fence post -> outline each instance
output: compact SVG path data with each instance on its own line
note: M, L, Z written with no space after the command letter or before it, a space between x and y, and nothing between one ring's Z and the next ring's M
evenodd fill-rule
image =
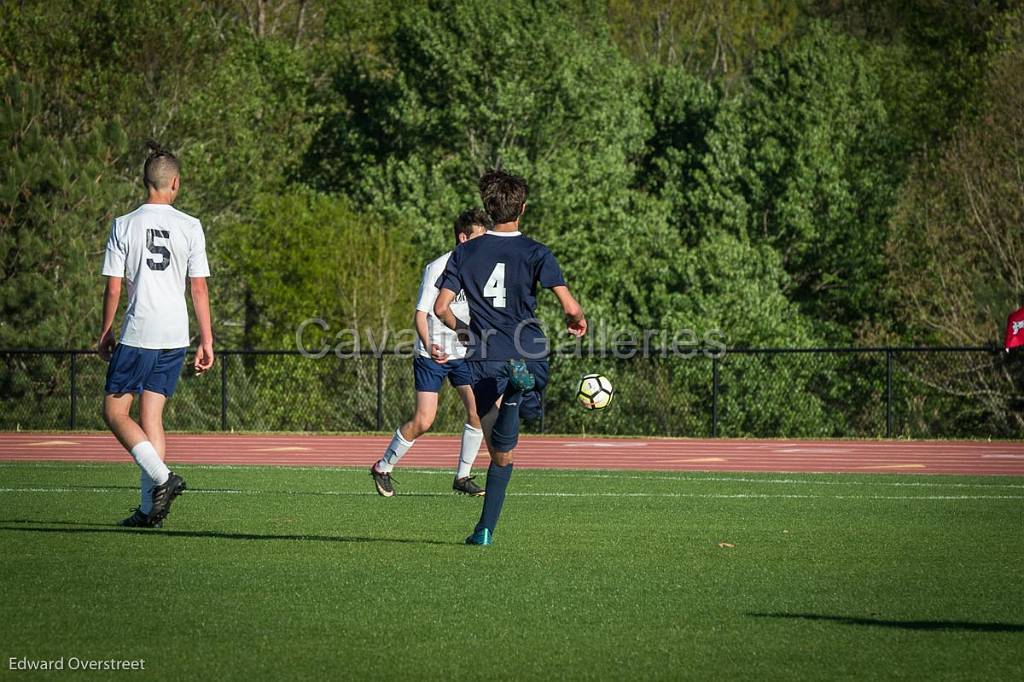
M227 361L230 356L226 354L221 357L220 378L220 412L221 430L225 432L228 428L227 414L228 408L228 392L227 369Z
M719 376L718 357L712 354L712 413L711 438L718 438L718 404L719 382Z
M70 354L70 410L69 427L72 431L76 428L77 416L77 353L73 351Z
M893 365L894 355L892 349L886 349L887 364L886 387L886 438L893 438L893 404L892 389Z
M376 358L377 362L376 371L376 430L380 432L383 428L383 353L378 352Z

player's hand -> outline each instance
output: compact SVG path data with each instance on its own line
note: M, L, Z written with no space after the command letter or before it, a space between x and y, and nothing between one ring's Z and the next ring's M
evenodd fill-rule
M432 344L430 352L433 360L439 364L445 364L448 360L449 357L444 351L441 347L436 344Z
M588 327L587 322L585 318L582 318L577 321L567 321L567 327L568 333L576 337L581 337L585 335Z
M109 362L111 358L114 349L116 345L116 341L111 330L107 330L100 338L96 346L100 356L103 361Z
M194 366L195 374L199 375L210 369L214 363L214 354L212 341L208 342L200 343L197 349L194 361Z

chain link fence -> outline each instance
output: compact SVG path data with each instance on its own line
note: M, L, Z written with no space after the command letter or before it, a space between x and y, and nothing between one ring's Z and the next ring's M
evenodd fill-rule
M1024 356L985 348L838 348L834 349L733 349L717 357L699 353L689 356L594 351L580 356L553 355L543 417L525 427L528 432L642 436L827 438L856 437L961 438L1016 437L1024 424ZM294 351L220 350L214 370L198 378L185 366L175 397L166 406L166 422L175 430L358 432L390 430L413 414L414 392L410 357L388 353L311 358ZM101 412L106 365L93 351L0 350L0 430L104 429ZM575 392L580 376L593 371L609 376L617 392L610 408L591 413L576 405ZM464 419L462 404L453 390L442 390L434 431L459 432Z

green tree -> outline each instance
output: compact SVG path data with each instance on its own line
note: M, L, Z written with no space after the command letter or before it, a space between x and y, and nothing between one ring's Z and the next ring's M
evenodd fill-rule
M98 332L102 289L100 270L105 242L117 208L139 194L139 189L116 172L118 159L125 153L127 144L123 130L115 123L81 130L74 136L54 134L45 105L46 89L14 75L5 78L0 103L0 134L6 143L0 153L0 165L5 169L0 178L0 347L90 347Z
M956 0L930 0L926 2L878 2L874 0L815 0L808 8L808 14L827 20L835 29L875 48L872 58L878 61L882 90L892 125L905 138L903 147L892 148L892 158L906 157L939 145L954 131L962 116L971 114L978 87L983 80L991 30L1008 10L1020 6L1019 0L976 0L967 3Z
M384 52L387 68L337 73L338 100L309 153L307 170L314 184L323 190L341 191L387 215L418 226L411 235L414 244L435 253L448 247L447 225L458 212L478 202L476 180L485 169L501 165L527 177L532 186L524 226L529 233L552 244L573 282L579 282L592 313L604 313L624 322L658 318L661 311L646 299L651 277L671 272L670 259L676 245L663 217L663 207L631 188L648 129L637 72L614 48L604 28L582 33L557 3L503 4L481 2L439 3L403 13ZM632 266L641 260L651 265L645 272Z
M9 71L31 74L48 91L42 106L52 134L74 140L85 130L105 125L106 120L121 124L131 152L109 157L107 173L129 178L139 177L145 139L157 138L182 160L183 189L177 206L203 220L211 257L215 332L221 344L239 344L245 315L244 282L220 267L234 247L219 234L223 225L253 224L253 197L262 192L282 191L289 185L311 135L317 108L309 106L312 53L294 47L293 35L258 37L235 19L231 6L183 0L113 4L96 0L76 0L70 3L34 3L0 6L0 63ZM125 213L136 198L109 207L112 212Z
M230 275L243 282L247 313L243 342L247 348L293 348L296 344L296 333L304 319L321 318L330 326L329 338L343 329L356 330L363 342L368 340L365 333L396 332L411 328L412 310L420 264L404 233L398 230L386 230L381 217L356 211L347 200L296 189L283 194L264 194L253 198L253 222L231 224L224 229L224 239L233 245L231 252L225 252L223 265ZM310 338L322 339L324 335L312 327ZM352 340L352 334L341 340Z
M818 24L790 50L775 49L762 55L750 78L748 91L719 105L704 141L706 152L698 167L684 174L667 174L667 192L683 221L682 230L699 234L719 226L753 243L771 246L779 255L787 275L786 294L832 338L850 341L858 327L879 313L876 285L884 273L885 222L901 167L885 154L889 140L886 109L879 93L876 75L851 39L833 34L824 24ZM684 153L669 147L669 153ZM675 168L690 168L691 162Z
M612 34L623 52L640 64L680 67L707 80L719 78L729 82L746 75L758 52L780 45L793 36L800 21L806 16L808 2L787 0L750 0L743 2L730 2L726 0L606 0L606 11Z
M936 161L923 158L901 194L892 221L892 235L888 245L889 279L904 334L921 342L960 345L989 345L1001 339L1007 313L1024 304L1024 232L1024 176L1020 170L1024 153L1024 77L1024 12L1009 16L1001 27L980 99L977 117L961 125ZM1004 426L1017 432L1024 423L1016 404L1024 378L1018 361L982 358L972 365L954 372L929 373L927 366L915 375L923 384L948 396L967 397L972 410L993 413Z

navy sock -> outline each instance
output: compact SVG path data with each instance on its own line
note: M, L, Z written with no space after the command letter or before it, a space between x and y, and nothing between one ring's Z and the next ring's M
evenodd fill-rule
M493 533L500 515L508 485L514 465L498 466L492 461L488 468L486 483L486 491L480 520L474 530L478 532L486 528Z
M499 408L498 414L492 429L492 435L491 444L497 452L510 452L517 444L520 419L519 408L523 393L506 393Z

